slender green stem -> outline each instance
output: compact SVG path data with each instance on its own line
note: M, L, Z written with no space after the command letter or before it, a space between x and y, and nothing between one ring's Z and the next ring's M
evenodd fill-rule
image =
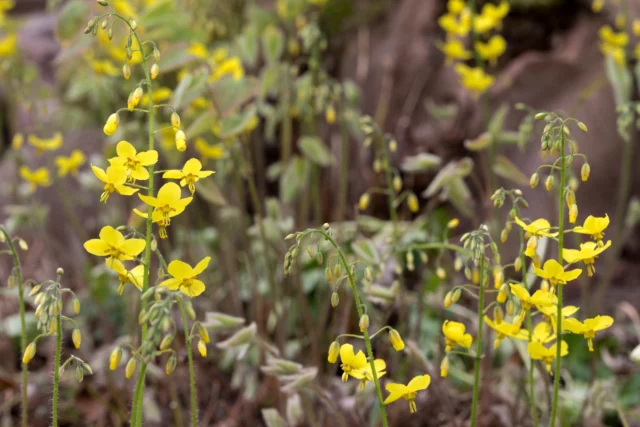
M478 300L478 329L476 347L476 351L474 367L474 380L473 395L471 415L471 427L476 426L480 384L480 372L483 348L482 346L483 324L484 300L484 294L485 286L484 282L485 266L485 256L481 254L480 271L479 293Z
M553 401L550 422L550 427L555 425L557 411L559 391L561 367L562 319L563 295L563 284L556 284L558 301L557 312L557 336L556 355L554 379ZM558 229L559 234L558 239L558 261L561 265L563 261L564 227L564 202L565 176L565 143L564 122L560 128L561 140L561 176L560 185L558 191L559 210Z
M4 227L0 227L0 230L3 234L12 254L16 277L18 290L20 323L21 327L21 337L20 341L21 347L21 354L23 354L27 346L27 334L23 282L22 270L18 253L13 243L12 238L8 233ZM27 364L22 363L21 367L22 379L21 398L22 402L21 414L21 423L22 427L28 427L28 397L27 393L28 377L28 371Z
M389 216L392 222L392 236L394 248L397 244L399 236L398 233L398 220L397 213L395 209L395 191L393 185L393 175L391 169L390 162L389 149L383 136L381 134L380 139L381 148L383 155L383 165L385 172L385 178L386 180Z
M138 374L134 396L132 404L131 417L131 427L137 427L142 425L142 410L144 399L144 383L146 375L147 364L145 361L142 365Z
M363 314L361 302L357 289L355 279L351 271L351 267L348 263L344 254L340 247L329 233L319 229L309 230L309 233L313 232L321 234L336 250L344 269L347 273L348 281L354 296L354 301L359 318L361 318ZM370 337L368 332L366 329L363 333L369 362L371 367L374 384L376 388L376 392L382 421L384 427L388 427L388 423L384 401L380 384L375 366Z
M189 370L190 395L191 409L191 423L192 427L197 427L197 399L195 381L194 366L193 361L191 335L188 329L187 317L183 305L181 298L177 298L179 310L182 318L185 338L185 342L187 350Z
M339 120L341 137L340 142L341 146L340 165L340 171L339 196L337 214L337 218L338 222L342 222L345 218L347 208L348 198L349 166L349 136L347 124L344 114L344 108L341 108Z
M61 351L62 335L62 323L60 313L56 317L56 343L54 369L53 389L52 412L52 423L53 427L58 427L58 411L59 389L59 383ZM58 297L61 297L60 293Z

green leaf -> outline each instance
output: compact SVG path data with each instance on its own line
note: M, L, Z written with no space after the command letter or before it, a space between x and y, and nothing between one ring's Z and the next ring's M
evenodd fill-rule
M242 60L242 62L250 66L254 66L256 64L258 57L258 33L256 27L250 24L238 38L236 42L239 54Z
M481 151L490 146L492 138L488 132L484 132L476 138L471 140L466 140L463 145L470 151Z
M186 136L190 139L203 134L208 131L212 130L212 124L218 119L214 111L205 111L194 120L186 131Z
M278 64L273 64L265 67L262 71L260 78L260 83L259 98L262 99L269 95L273 95L278 92L282 68Z
M294 156L286 167L280 181L280 194L284 202L289 202L293 200L301 189L306 186L309 167L308 163L305 159L298 156Z
M470 174L473 168L473 159L466 157L458 161L453 161L449 163L443 168L439 172L430 184L427 189L423 192L423 196L428 197L432 197L445 186L455 179L466 177Z
M370 265L378 265L380 262L380 258L377 250L373 242L369 239L360 239L352 243L352 249L358 258L364 262Z
M320 138L307 136L303 136L298 141L298 145L303 154L310 160L317 165L325 167L333 165L334 159L332 155Z
M213 84L211 89L215 100L215 104L223 116L229 112L237 108L255 96L258 88L258 81L253 77L249 77L236 80L229 76L222 78Z
M617 63L608 55L605 59L605 63L606 75L614 90L614 94L615 102L617 106L623 105L629 101L631 95L632 83L632 78L628 69L624 66ZM639 65L636 65L636 76L640 75Z
M440 166L441 162L441 158L433 154L427 153L420 153L414 156L409 156L404 159L401 168L404 171L410 173L417 173L430 171Z
M224 139L232 138L245 131L254 117L256 117L256 107L253 105L238 113L233 114L221 120L220 127L219 136Z
M511 181L518 185L523 186L527 186L529 183L529 178L525 174L521 172L520 168L514 164L504 156L500 155L496 157L495 162L492 168L494 173L499 176L506 179Z
M221 206L226 206L227 202L221 190L215 181L211 179L201 179L196 186L196 193L208 202L214 205Z
M445 193L447 198L461 214L469 218L473 217L475 213L473 207L473 201L471 196L471 192L462 178L455 178L448 184Z
M284 50L284 35L278 27L270 26L264 30L262 37L262 46L264 55L268 63L273 64L279 60Z

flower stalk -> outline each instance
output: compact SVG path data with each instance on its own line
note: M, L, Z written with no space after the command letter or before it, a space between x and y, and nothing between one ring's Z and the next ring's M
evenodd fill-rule
M185 339L185 343L187 351L189 371L190 396L191 412L191 423L192 427L197 427L197 397L195 383L195 378L192 349L192 335L189 331L186 313L181 298L177 298L178 305L183 324Z
M62 329L61 318L61 313L59 313L55 316L56 326L56 343L55 352L54 371L53 388L52 411L52 423L53 427L58 427L58 411L59 389L60 366L61 360Z
M475 359L474 366L474 379L473 396L471 414L471 427L475 427L477 422L477 413L479 396L480 380L480 371L482 358L483 330L484 303L485 285L484 274L485 276L485 257L482 253L480 263L480 275L478 301L478 328Z

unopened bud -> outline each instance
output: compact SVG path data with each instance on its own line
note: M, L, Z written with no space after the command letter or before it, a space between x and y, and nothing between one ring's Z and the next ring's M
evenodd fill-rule
M393 187L395 192L400 192L402 188L402 184L403 184L402 180L399 176L395 176L393 180Z
M333 308L336 308L339 304L339 295L338 293L334 291L331 296L331 304Z
M76 329L73 330L72 335L72 340L74 345L76 349L79 349L81 345L81 339L82 339L80 330L76 328Z
M419 202L417 197L414 193L410 193L407 199L407 204L409 208L409 210L413 213L417 213L419 210Z
M32 360L35 355L36 351L36 346L35 342L36 341L32 342L27 346L23 355L22 362L23 364L27 364Z
M441 377L445 378L446 376L447 378L449 370L450 364L449 366L449 361L448 357L445 356L442 361L441 363L440 370Z
M180 117L177 112L174 111L171 115L171 125L176 128L180 128L181 124L181 120Z
M402 351L405 347L405 345L398 331L394 329L390 329L389 334L389 338L392 345L396 351Z
M453 292L449 291L445 294L444 302L444 306L445 308L449 308L452 304L453 303L452 298L452 293Z
M532 174L530 178L530 187L534 190L537 186L539 182L539 175L536 171L536 173Z
M159 73L159 66L155 62L151 67L150 72L151 78L155 80Z
M442 280L446 278L446 271L445 269L441 267L437 267L436 272L437 277L441 279Z
M549 175L546 180L545 183L545 187L547 191L551 191L553 188L555 183L555 179L553 175Z
M508 231L505 229L504 228L501 232L500 237L501 242L504 243L505 243L508 238Z
M361 332L362 332L366 331L369 327L370 323L369 317L367 314L363 314L360 319L359 322L359 327Z
M451 299L453 304L457 303L461 297L461 289L459 288L457 288L453 291Z
M362 194L359 200L359 209L362 211L366 210L369 204L370 198L369 194L367 193L363 193L365 194Z
M199 352L202 357L206 357L207 355L207 348L205 343L201 338L198 342L197 347Z
M132 378L135 372L137 365L137 361L135 357L131 357L127 363L125 369L125 378L128 379Z
M514 262L514 269L517 273L518 272L521 270L522 266L522 261L520 257L517 257Z
M513 315L515 311L515 302L514 304L513 300L508 300L505 307L507 315L512 316L514 316Z
M581 169L581 178L583 182L588 180L588 179L590 175L590 166L588 163L584 163Z
M75 315L79 314L80 312L80 302L78 298L74 297L72 301L72 309Z
M506 302L508 295L508 286L505 282L500 288L497 297L497 302L502 304L502 303Z
M137 23L134 19L130 19L130 26L133 31L135 31L137 28Z
M122 68L123 78L124 76L125 80L129 80L131 76L131 69L128 63L125 63Z
M116 370L122 358L122 354L123 354L122 350L120 347L116 347L111 353L110 358L110 370Z
M330 267L326 267L325 270L325 274L326 280L330 283L332 283L333 279L333 276L332 271Z
M171 375L174 371L176 367L177 363L177 358L175 354L172 354L167 361L166 365L165 366L165 372L167 375Z
M339 353L340 349L340 345L338 341L333 341L335 342L332 342L329 348L328 355L328 361L331 363L335 363L337 360Z
M165 335L160 343L159 348L160 352L161 351L165 350L170 347L174 338L175 337L171 334L167 334L169 335Z
M577 219L578 213L578 207L575 203L571 205L569 212L569 222L571 223L575 223Z
M502 307L498 305L496 305L493 310L493 314L494 320L496 324L501 324L504 319L504 313Z

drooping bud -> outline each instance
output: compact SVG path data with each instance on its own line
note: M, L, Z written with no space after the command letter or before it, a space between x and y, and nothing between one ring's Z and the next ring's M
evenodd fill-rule
M135 372L137 365L137 361L135 357L136 356L132 356L129 360L126 365L125 370L125 378L128 379L132 378Z
M393 347L396 351L402 351L405 347L405 345L398 331L394 329L390 329L389 334L389 338L391 343Z
M396 175L393 180L393 187L395 192L400 192L402 188L403 183L401 178L400 177Z
M549 175L546 180L545 183L545 187L547 191L551 191L553 188L555 183L555 179L553 175Z
M328 361L331 363L335 363L337 360L339 353L340 349L340 345L338 341L333 341L335 342L332 342L329 348L328 355Z
M183 130L178 130L175 135L175 141L176 147L178 151L183 152L186 150L186 136Z
M419 202L417 197L414 193L410 193L407 199L407 204L409 208L409 210L413 213L417 213L419 210Z
M331 296L331 304L333 308L336 308L339 304L339 295L338 293L334 291Z
M522 261L520 257L517 257L514 262L514 269L517 273L518 272L521 270L522 266Z
M498 303L502 303L506 302L508 295L508 286L505 282L500 288L496 299Z
M32 360L35 355L36 351L36 346L35 341L29 344L26 348L23 356L22 361L23 364L27 364Z
M534 190L537 186L539 182L539 175L536 171L536 173L532 174L530 178L530 187Z
M369 194L367 193L365 193L361 195L359 201L359 209L362 211L366 210L369 204L370 198Z
M446 271L445 269L441 267L437 267L436 272L437 277L441 279L442 280L446 278Z
M161 351L165 350L170 347L174 338L173 334L169 334L164 336L161 342L160 341L159 350Z
M587 181L590 175L590 166L588 163L584 163L581 169L581 178L583 182Z
M116 370L122 358L122 354L123 354L122 350L120 347L116 347L111 353L110 358L110 370Z
M81 345L81 339L82 339L80 330L76 328L76 329L73 330L72 335L72 340L74 345L76 349L79 349Z
M513 300L508 300L505 307L507 315L512 316L514 316L513 315L515 311L515 302L514 304Z
M444 306L445 308L449 308L452 304L452 293L453 292L449 291L445 294L444 302Z
M333 106L329 105L326 110L325 113L325 117L326 121L328 124L332 124L335 122L336 118L336 112Z
M80 312L80 302L78 298L74 296L73 300L72 301L72 309L75 315L79 314Z
M461 296L461 288L457 288L453 291L451 299L453 304L457 303L460 300Z
M116 131L118 127L120 120L118 113L114 113L109 116L109 117L104 127L103 128L104 133L109 136L113 135Z
M157 63L154 63L151 67L150 71L151 79L156 79L159 73L159 67Z
M502 307L498 305L496 305L493 310L493 314L494 320L496 324L501 324L504 319L504 313Z
M177 363L177 358L175 354L172 354L167 361L166 365L165 366L165 372L167 375L171 375L174 371L176 367Z
M370 323L369 317L367 314L363 314L360 319L359 322L359 327L361 332L362 332L366 331L369 327Z
M449 361L448 357L445 356L442 361L441 363L440 370L441 377L445 378L446 377L448 376L449 368Z
M197 347L199 352L202 357L206 357L207 355L207 348L205 343L201 338L198 342Z
M569 212L569 222L571 223L575 223L577 219L578 214L578 210L577 203L576 205L575 203L571 205Z
M171 125L174 127L179 129L181 125L181 121L180 117L177 112L174 111L171 115Z

